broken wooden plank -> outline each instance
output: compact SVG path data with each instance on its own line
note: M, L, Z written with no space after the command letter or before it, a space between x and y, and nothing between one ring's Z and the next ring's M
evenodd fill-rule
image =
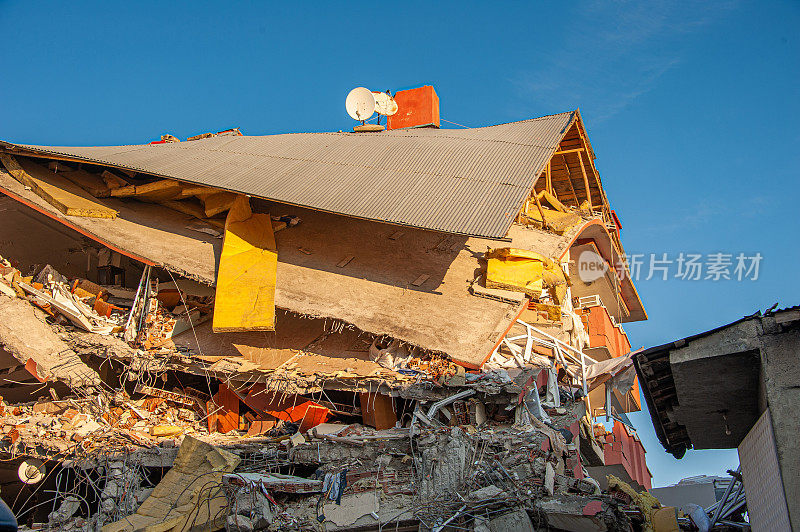
M569 209L562 203L558 200L556 196L545 190L539 193L539 198L545 200L554 208L559 211L563 213L569 212Z
M104 182L109 189L115 189L127 186L129 186L128 182L119 176L107 170L104 170L101 175Z
M116 197L132 197L136 195L136 191L137 189L136 185L129 185L125 186L119 187L111 192L111 196Z
M206 217L210 217L230 209L236 200L238 195L230 192L217 192L201 198L204 204Z
M61 175L53 173L43 166L24 159L18 160L6 153L0 153L0 160L12 176L56 208L66 215L75 216L103 218L115 218L118 212L102 204L82 189Z
M187 200L171 200L160 202L163 205L179 212L201 219L205 219L205 212L201 204L195 200L191 199Z
M111 189L100 175L94 174L81 170L59 170L56 175L62 175L75 184L95 197L100 198L109 196Z
M547 229L548 225L539 199L538 195L534 194L534 199L539 213L541 217L542 225L543 229Z
M355 257L351 255L346 257L336 264L337 267L342 268L344 267L352 261Z
M176 199L180 199L192 197L199 195L209 195L214 193L214 189L212 189L206 186L198 185L183 184L182 189Z
M178 196L182 189L181 184L177 181L169 179L165 179L141 185L131 185L111 190L111 196L116 197L132 197L143 200L155 202L169 200Z

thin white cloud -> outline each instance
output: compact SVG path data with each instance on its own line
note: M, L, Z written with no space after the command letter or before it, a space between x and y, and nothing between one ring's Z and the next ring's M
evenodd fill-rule
M735 2L692 4L660 2L607 2L593 1L577 8L575 18L567 19L560 42L549 41L543 44L541 57L530 59L536 66L521 69L510 81L517 89L521 101L536 102L537 108L560 109L580 107L591 112L593 123L605 120L615 115L639 97L653 89L664 74L680 63L686 51L684 41L687 36L701 30L718 19L722 13L735 7Z

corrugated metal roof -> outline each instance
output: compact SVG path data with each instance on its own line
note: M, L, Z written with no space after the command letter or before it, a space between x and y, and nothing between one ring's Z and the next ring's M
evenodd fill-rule
M480 128L449 130L420 128L373 133L300 133L265 136L223 136L179 143L100 147L61 147L3 144L43 154L57 155L220 188L285 203L356 217L452 233L491 238L504 238L520 207L574 119L574 111L534 119Z

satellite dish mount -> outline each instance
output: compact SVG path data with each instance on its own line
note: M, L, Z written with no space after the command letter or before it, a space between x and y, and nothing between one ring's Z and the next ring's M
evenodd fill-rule
M361 125L354 127L354 131L358 132L375 131L383 131L384 127L380 125L380 115L391 116L397 112L397 105L388 90L386 93L380 92L373 92L361 86L350 91L346 98L345 107L350 117L361 122ZM377 124L366 124L366 122L376 112L379 114Z
M358 120L364 125L366 120L370 118L374 113L375 109L375 100L370 90L363 87L359 87L350 91L346 99L345 106L348 113L351 118Z

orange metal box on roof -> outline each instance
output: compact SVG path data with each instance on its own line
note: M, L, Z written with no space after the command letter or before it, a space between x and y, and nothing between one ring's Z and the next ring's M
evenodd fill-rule
M439 104L439 99L433 87L427 85L419 88L399 91L393 96L398 106L398 112L394 115L388 117L387 130L417 127L440 127Z

